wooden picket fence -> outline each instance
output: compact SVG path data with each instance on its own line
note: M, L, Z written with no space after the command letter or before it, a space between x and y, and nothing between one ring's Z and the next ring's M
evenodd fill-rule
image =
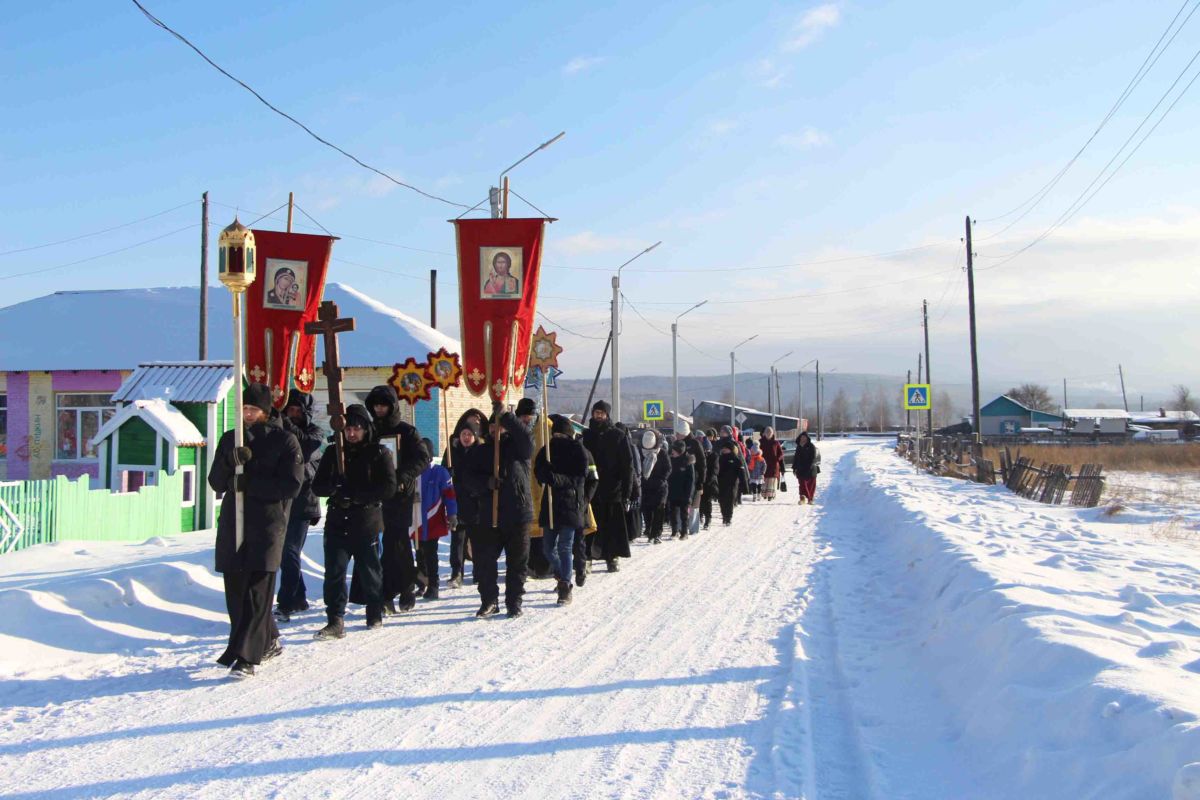
M1083 464L1078 475L1072 475L1069 465L1043 463L1034 467L1032 459L1020 456L1019 449L1015 458L1006 446L1000 453L1001 468L1004 484L1016 494L1048 504L1062 504L1070 489L1070 505L1081 507L1095 507L1098 503L1104 487L1103 466L1095 464Z
M114 493L104 489L91 489L88 475L74 481L62 476L49 480L0 482L0 554L39 544L69 540L135 540L178 533L182 530L181 509L183 486L183 473L158 472L157 485L142 487L138 492Z

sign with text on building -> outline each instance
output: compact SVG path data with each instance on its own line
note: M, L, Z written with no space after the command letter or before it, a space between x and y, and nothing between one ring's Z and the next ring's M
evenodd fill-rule
M660 400L651 400L643 402L643 417L645 421L661 421L665 419L664 411L665 403Z
M931 388L930 384L906 384L904 392L905 410L931 410Z

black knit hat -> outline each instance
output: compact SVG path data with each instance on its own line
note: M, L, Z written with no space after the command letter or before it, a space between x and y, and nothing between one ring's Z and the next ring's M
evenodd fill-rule
M555 414L550 416L552 434L560 434L568 436L573 436L573 427L569 419L562 415Z
M537 412L536 402L531 398L524 397L517 404L515 412L516 416L534 416Z
M262 410L269 415L273 407L271 392L267 385L260 383L251 383L245 389L243 393L243 404L255 406Z
M591 410L593 413L598 410L603 411L610 419L612 413L610 404L603 400L598 400L593 405Z

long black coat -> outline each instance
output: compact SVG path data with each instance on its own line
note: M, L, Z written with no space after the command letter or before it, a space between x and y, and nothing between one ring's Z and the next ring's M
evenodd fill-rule
M321 518L321 507L317 497L312 490L312 481L316 474L325 438L323 431L312 421L313 395L294 389L290 392L287 406L295 405L302 409L303 415L299 423L294 423L285 415L280 416L284 429L296 436L301 449L303 461L303 482L299 494L292 504L291 513L293 517L305 518L314 523Z
M266 421L255 424L245 431L245 443L253 455L244 468L245 483L244 540L240 550L236 548L234 445L234 430L224 432L217 446L208 477L208 483L215 492L223 495L217 531L215 568L217 572L273 572L279 569L291 502L299 493L303 480L303 458L300 446L295 437L283 429L278 412L274 412Z
M452 444L454 454L452 460L452 476L457 502L459 525L471 526L491 523L491 493L488 487L487 476L491 474L492 452L489 446L478 442L468 449L455 440Z
M694 457L685 452L684 454L672 456L669 462L670 466L668 495L668 499L673 503L690 503L696 486L695 479L696 472L695 467L696 462Z
M801 445L797 439L797 447L792 470L798 479L815 478L820 471L820 453L810 439L806 445Z
M395 470L390 452L380 444L370 441L365 441L354 445L347 443L345 450L345 475L340 481L337 476L335 451L330 447L321 459L313 484L315 495L329 498L325 534L351 537L374 538L383 530L382 503L394 495L396 490Z
M421 474L431 464L431 455L421 446L419 433L415 427L402 420L399 400L394 390L388 384L374 387L366 398L365 404L373 416L375 405L386 405L389 410L386 416L375 418L374 439L381 442L387 437L396 437L395 475L397 486L395 494L383 503L385 524L402 528L406 531L413 523L412 506Z
M671 462L667 449L663 445L658 450L649 453L643 452L642 507L652 509L661 506L666 502L668 477L671 471Z
M553 496L554 528L581 528L585 526L586 516L586 484L589 470L587 453L582 444L570 438L552 437L549 443L549 462L545 446L539 451L535 461L534 472L539 482L551 488L551 492L543 492L538 524L545 528L550 528L549 495Z
M633 480L632 455L628 437L606 422L602 423L592 420L583 435L583 443L594 458L598 472L599 482L594 498L597 503L625 503L631 501Z
M499 419L499 423L505 434L500 437L499 527L506 530L529 526L534 520L530 467L534 444L532 431L511 412L505 412ZM489 442L486 446L487 457L473 463L475 473L485 478L493 473L493 443ZM490 526L492 522L492 493L489 489L485 496L481 523Z
M692 455L695 459L695 486L699 488L706 485L709 480L708 471L708 467L703 446L698 439L693 433L690 432L684 439L688 454Z
M748 489L748 482L745 476L745 468L740 456L732 453L721 453L718 458L718 479L719 491L722 496L733 496L735 492L747 493Z
M705 478L704 487L705 491L711 494L716 492L718 488L719 473L720 469L719 462L720 453L715 447L704 454L705 472Z

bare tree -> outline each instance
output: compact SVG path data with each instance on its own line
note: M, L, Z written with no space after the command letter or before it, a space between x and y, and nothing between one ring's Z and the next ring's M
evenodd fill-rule
M949 392L943 390L935 393L933 400L932 416L935 429L949 426L960 422L960 409L956 407Z
M850 404L843 389L839 388L828 408L826 426L828 430L846 430L850 424Z
M1024 383L1018 387L1010 388L1005 394L1009 397L1032 409L1042 411L1057 411L1058 407L1047 387L1031 383Z
M1189 387L1182 385L1177 385L1174 387L1171 405L1173 410L1186 412L1187 411L1197 412L1197 403L1195 399L1191 394Z

